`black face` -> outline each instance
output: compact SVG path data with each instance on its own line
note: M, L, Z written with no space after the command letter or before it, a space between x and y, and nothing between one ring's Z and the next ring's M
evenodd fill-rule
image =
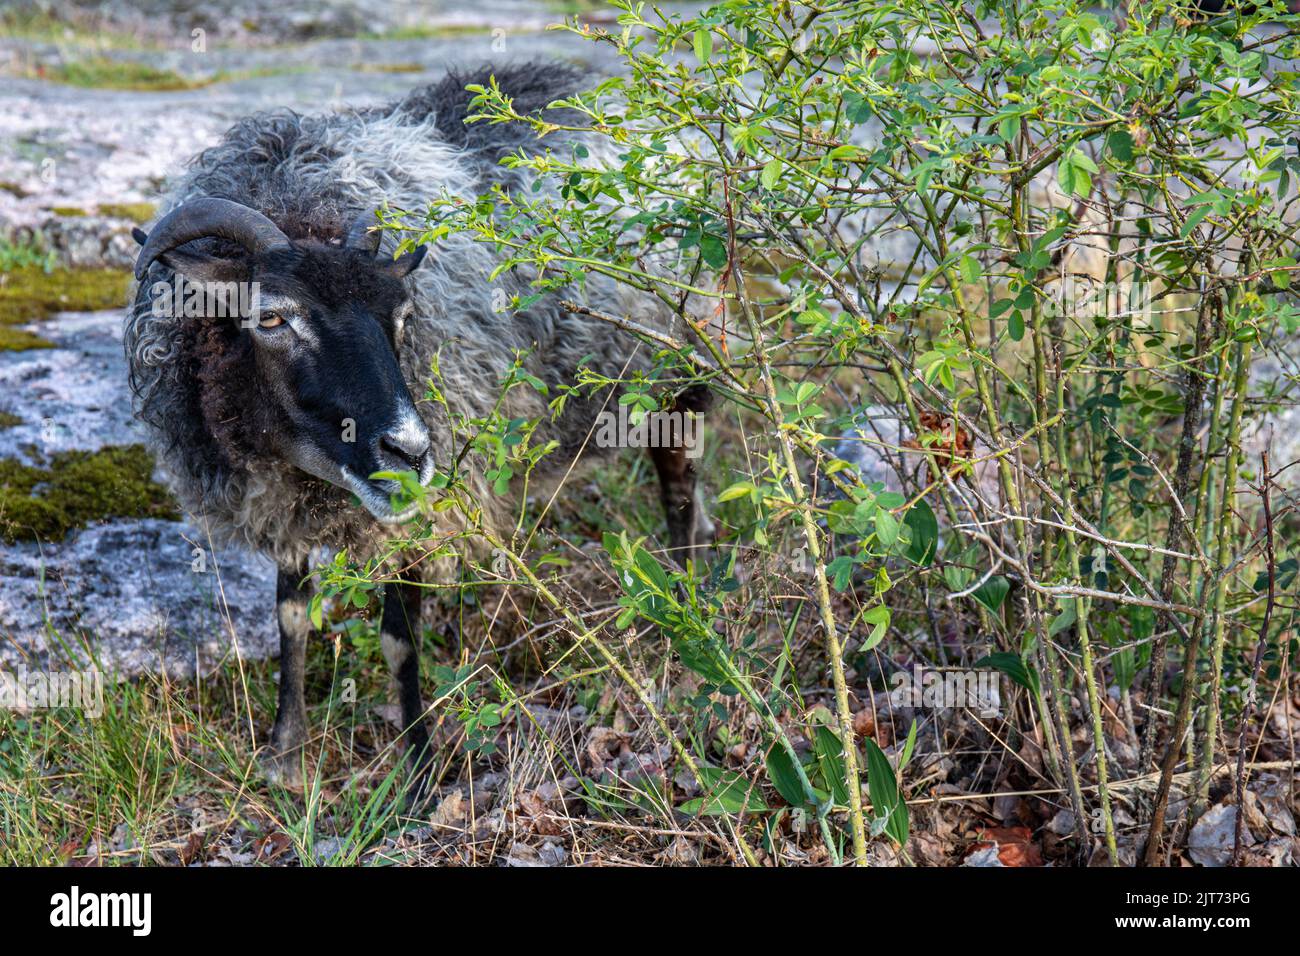
M257 381L249 390L272 408L259 410L259 445L303 471L351 491L374 516L387 523L405 520L413 510L395 511L390 498L401 487L395 480L371 478L376 472L414 472L422 485L431 481L434 465L428 430L418 414L396 358L404 321L413 308L400 280L422 261L424 248L395 260L376 259L366 251L322 244L294 242L235 259L198 258L174 250L158 257L190 283L238 282L248 308L230 318L250 340Z

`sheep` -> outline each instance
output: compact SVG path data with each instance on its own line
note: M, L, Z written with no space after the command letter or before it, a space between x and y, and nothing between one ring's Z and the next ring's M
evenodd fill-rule
M447 410L424 398L435 353L452 416L486 417L517 354L526 353L525 369L549 386L574 382L580 365L617 380L648 369L652 350L607 322L562 308L552 295L517 313L494 311L492 299L525 291L528 276L507 274L489 283L494 254L468 237L451 237L393 258L390 230L375 230L377 208L419 210L442 191L470 199L495 186L522 188L524 174L501 165L503 155L540 148L532 135L511 124L466 124L469 84L489 82L488 70L450 75L387 106L304 116L287 110L255 114L235 124L218 144L198 154L162 206L167 211L148 231L138 230L137 284L124 332L134 410L181 505L219 544L236 543L268 555L276 564L281 673L277 714L263 765L272 781L299 788L306 727L303 683L312 554L345 550L358 561L378 554L413 514L390 505L397 483L369 478L385 470L414 472L425 486L457 450ZM410 582L385 584L380 629L383 652L396 685L406 753L418 781L430 762L416 655L420 589ZM541 419L535 439L559 443L529 480L553 483L595 448L588 438L611 395L573 396L555 421L535 390L509 390L502 411L508 418ZM711 529L698 503L693 458L683 447L651 448L667 513L670 545L682 557L704 542ZM528 64L494 72L521 112L537 111L578 89L583 74L557 65ZM197 316L157 306L180 286L207 288L223 284L256 289L255 303L234 320L211 295ZM585 290L587 304L657 329L669 328L665 313L594 275ZM466 478L489 527L507 527L520 502L492 494L480 467ZM425 516L439 535L465 530L454 511ZM706 398L689 389L678 408L702 411Z

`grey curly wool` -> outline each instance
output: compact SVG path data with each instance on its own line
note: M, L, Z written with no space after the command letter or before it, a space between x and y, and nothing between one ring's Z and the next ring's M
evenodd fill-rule
M219 144L199 155L162 204L164 213L191 199L208 196L233 200L266 214L293 240L333 241L357 215L380 206L420 213L440 193L472 199L492 187L523 188L525 174L499 165L503 155L566 145L559 136L540 143L522 124L465 124L469 83L487 83L487 70L449 77L385 107L303 116L287 111L257 114L236 124ZM282 567L300 566L314 549L347 549L357 559L373 555L393 532L353 503L350 493L274 459L232 452L213 432L210 400L198 379L192 320L154 315L150 289L174 275L157 262L139 286L126 320L125 341L136 413L149 429L155 450L181 503L219 543L236 542L266 553ZM580 363L605 376L625 377L647 366L652 350L605 322L561 310L557 296L547 296L520 313L493 311L494 300L527 292L527 276L508 274L489 280L496 263L491 249L459 235L436 242L425 264L404 280L416 310L405 326L399 354L404 377L430 430L440 465L459 449L447 409L424 398L434 356L452 419L484 417L491 410L516 353L531 350L525 368L550 386L575 382ZM543 419L533 440L560 443L530 480L531 493L564 474L581 449L583 457L597 451L587 439L606 396L571 398L562 417L551 422L544 398L526 387L510 390L502 410L507 418ZM530 64L492 72L522 113L536 110L578 89L582 74L553 64ZM584 292L588 305L661 329L668 319L650 301L633 300L613 283L593 275ZM469 467L466 477L490 527L517 512L518 501L492 495L479 467ZM452 510L438 515L436 533L456 535L464 521ZM241 382L223 383L234 403L251 400ZM392 236L386 232L381 257L392 253Z

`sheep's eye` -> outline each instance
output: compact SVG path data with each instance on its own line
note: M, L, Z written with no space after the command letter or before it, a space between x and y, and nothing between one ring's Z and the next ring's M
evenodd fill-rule
M269 329L277 327L283 324L285 320L281 314L274 312L262 312L259 318L259 327L263 329Z

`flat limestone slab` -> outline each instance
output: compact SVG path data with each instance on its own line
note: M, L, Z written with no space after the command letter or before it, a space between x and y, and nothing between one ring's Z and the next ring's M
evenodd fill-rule
M97 666L104 672L123 676L162 671L177 677L205 671L228 655L240 654L246 660L278 654L278 637L274 623L274 568L262 558L238 552L212 554L197 531L181 522L121 519L75 532L57 545L29 543L0 546L0 665L10 670ZM196 561L195 547L203 547L202 562Z
M73 660L125 676L164 670L174 675L191 674L236 651L248 659L272 656L279 651L274 621L275 571L268 561L241 551L214 552L202 530L180 521L121 518L74 532L61 542L0 544L0 667L34 669ZM121 338L121 312L66 313L30 326L57 347L0 354L0 410L16 415L22 422L0 430L0 456L34 463L57 452L142 442L143 434L132 419Z

